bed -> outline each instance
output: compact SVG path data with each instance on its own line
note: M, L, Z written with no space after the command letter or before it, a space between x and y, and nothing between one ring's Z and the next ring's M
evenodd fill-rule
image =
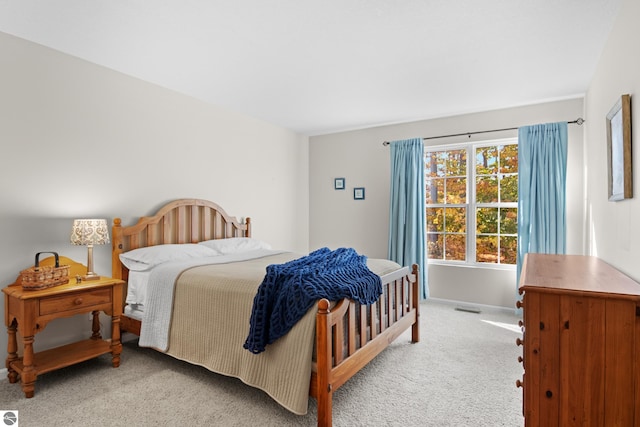
M259 248L248 252L256 258L244 259L245 255L225 255L231 259L213 264L191 260L168 263L153 269L152 277L162 277L161 270L171 264L185 262L188 267L172 267L181 271L165 281L172 281L171 310L166 335L166 347L152 343L146 345L188 362L204 366L211 371L240 378L245 383L260 388L292 412L302 414L307 411L290 407L287 398L303 391L306 406L309 395L317 400L318 426L332 426L332 394L399 336L411 328L411 342L419 342L418 266L401 266L386 260L366 260L372 270L381 277L383 293L374 304L361 305L352 300L329 301L323 298L284 336L257 356L238 346L238 338L228 339L227 334L234 331L245 336L248 328L252 297L247 302L247 295L253 294L262 280L266 265L295 259L296 254ZM114 218L112 233L112 277L129 281L138 273L136 268L124 264L122 258L142 248L196 247L249 241L253 242L250 217L239 222L214 202L198 199L180 199L168 203L151 216L141 217L135 225L124 226L120 218ZM143 315L137 314L131 302L120 319L121 331L137 334L141 341L155 326L152 306L161 300L148 295ZM295 384L289 385L282 377L292 378ZM242 302L237 294L246 287ZM295 396L293 405L299 405L300 396ZM293 353L303 359L297 361L292 358Z

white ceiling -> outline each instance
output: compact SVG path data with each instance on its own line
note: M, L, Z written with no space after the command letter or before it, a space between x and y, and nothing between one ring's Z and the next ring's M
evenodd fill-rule
M503 108L582 96L586 91L622 0L189 0L0 0L0 30L231 110L250 115L307 135L312 135Z

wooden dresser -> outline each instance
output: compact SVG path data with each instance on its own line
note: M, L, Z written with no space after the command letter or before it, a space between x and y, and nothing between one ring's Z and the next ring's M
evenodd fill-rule
M519 287L523 300L517 304L523 308L523 338L516 343L523 346L522 360L524 367L523 379L516 382L523 390L523 410L526 427L577 426L640 426L640 285L597 257L570 255L527 254L523 265Z

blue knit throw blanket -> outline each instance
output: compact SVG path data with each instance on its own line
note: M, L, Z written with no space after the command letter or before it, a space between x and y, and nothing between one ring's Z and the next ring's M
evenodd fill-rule
M368 269L366 256L358 255L354 249L342 248L332 251L327 248L321 248L304 257L282 264L267 265L265 276L255 296L250 322L250 331L243 347L255 354L263 352L266 346L286 334L306 313L319 299L326 298L331 301L349 298L362 304L373 304L383 292L380 277Z

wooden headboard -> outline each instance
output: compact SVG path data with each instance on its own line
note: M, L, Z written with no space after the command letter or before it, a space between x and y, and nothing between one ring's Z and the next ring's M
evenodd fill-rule
M250 218L246 218L244 223L239 222L235 217L231 217L218 205L209 201L197 199L177 199L160 208L155 215L147 217L141 217L135 225L123 227L120 218L114 218L112 230L112 278L128 280L128 269L120 262L119 254L138 248L163 244L194 243L207 240L237 237L251 237L251 227Z

